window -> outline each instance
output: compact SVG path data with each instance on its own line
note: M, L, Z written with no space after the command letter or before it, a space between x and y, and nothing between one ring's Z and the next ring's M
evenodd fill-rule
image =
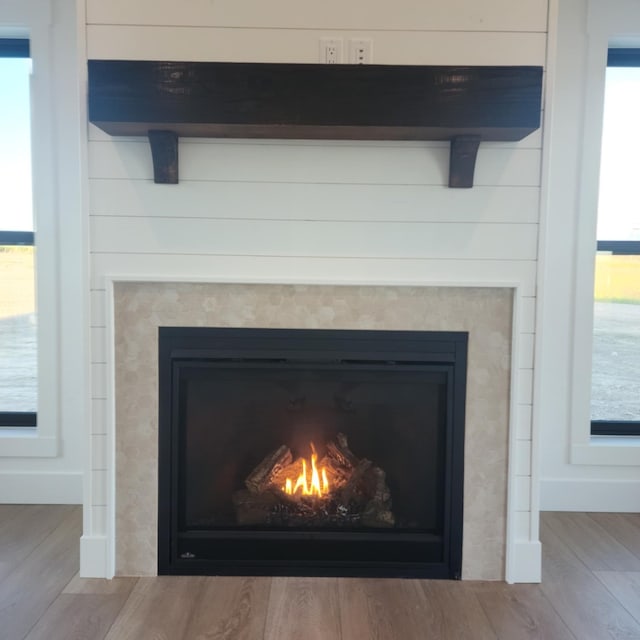
M30 84L31 66L29 39L1 38L0 43L0 75L2 82L0 93L0 190L2 197L0 212L0 362L0 427L36 427L37 395L37 336L35 296L35 258L31 174L31 127Z
M597 249L595 268L593 359L591 407L592 435L640 435L640 204L637 163L633 156L640 139L640 49L609 49L606 75L597 230Z

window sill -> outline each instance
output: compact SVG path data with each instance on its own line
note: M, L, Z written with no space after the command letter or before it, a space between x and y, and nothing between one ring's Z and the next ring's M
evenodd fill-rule
M46 437L38 434L38 428L22 427L18 428L4 427L0 429L0 457L4 458L17 457L34 457L38 458L47 457L56 457L58 454L58 442L56 437Z
M571 463L582 465L638 466L640 466L640 436L590 436L588 444L574 444L571 449Z

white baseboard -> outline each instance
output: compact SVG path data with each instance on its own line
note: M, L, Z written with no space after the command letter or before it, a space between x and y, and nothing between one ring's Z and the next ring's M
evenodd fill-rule
M82 536L80 542L80 576L84 578L113 578L108 569L107 540L106 536Z
M634 481L577 479L579 480L559 479L542 479L540 485L540 511L577 511L600 512L640 512L640 480Z
M508 583L539 583L541 580L541 545L539 541L524 541L520 542L516 541L513 545L510 557L510 561L505 578Z
M78 472L43 473L34 472L0 472L0 503L13 504L83 504L83 474Z

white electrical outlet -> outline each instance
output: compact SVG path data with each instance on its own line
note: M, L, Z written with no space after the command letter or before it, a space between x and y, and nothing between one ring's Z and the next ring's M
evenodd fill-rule
M373 43L372 39L364 38L354 38L349 40L349 62L352 64L371 64L373 61Z
M343 39L339 38L320 38L319 62L326 64L338 64L342 62Z

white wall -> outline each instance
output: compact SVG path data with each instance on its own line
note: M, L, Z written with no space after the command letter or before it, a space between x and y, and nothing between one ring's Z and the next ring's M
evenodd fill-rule
M538 322L541 337L539 355L541 362L536 422L540 425L541 508L549 510L640 511L640 439L590 438L591 343L593 326L593 268L596 239L597 191L607 41L623 35L634 36L640 44L640 6L633 0L562 0L559 6L557 54L552 83L553 107L551 126L547 209L541 241L545 253L539 291L542 301Z
M537 541L537 494L531 490L532 392L542 132L538 131L519 143L482 143L478 156L474 189L448 190L448 145L441 143L216 140L180 139L180 185L153 185L149 146L144 139L112 138L90 125L88 142L90 218L93 434L94 465L91 494L92 528L84 532L94 543L107 532L111 486L107 417L110 404L110 349L107 332L109 307L108 284L112 279L125 278L261 282L491 284L517 287L516 375L512 472L518 479L512 530L514 540ZM446 0L383 2L329 0L316 5L292 0L237 2L233 0L176 2L143 0L136 2L87 0L87 49L89 58L307 62L318 62L319 37L343 37L359 36L373 39L374 63L423 64L545 65L547 0L486 0L475 2Z
M81 503L87 421L86 380L88 351L85 342L88 337L87 318L83 305L87 288L85 228L80 198L79 101L77 82L77 28L74 0L0 0L0 31L9 28L30 36L33 61L32 97L32 146L38 277L38 348L39 352L38 425L37 432L0 430L0 502Z

